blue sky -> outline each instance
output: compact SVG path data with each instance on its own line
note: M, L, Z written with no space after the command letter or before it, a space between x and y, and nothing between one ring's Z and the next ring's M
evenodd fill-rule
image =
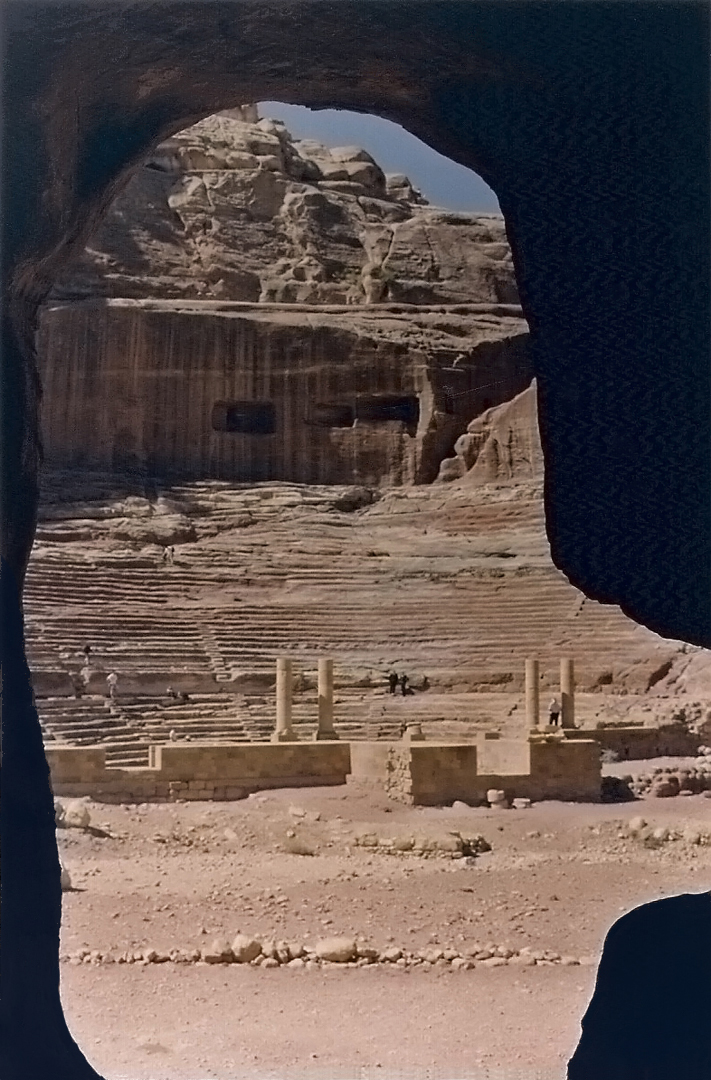
M387 173L405 173L433 205L455 210L499 213L498 202L494 193L477 174L439 154L400 126L380 117L330 109L317 111L298 106L276 102L262 102L259 106L260 116L283 120L294 138L313 138L329 146L358 145L367 150Z

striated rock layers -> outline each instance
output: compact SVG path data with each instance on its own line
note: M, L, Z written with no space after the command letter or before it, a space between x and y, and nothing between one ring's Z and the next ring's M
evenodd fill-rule
M368 153L357 147L328 148L310 140L295 142L281 122L258 119L254 105L210 117L160 144L114 202L92 241L56 285L41 317L38 344L44 388L43 433L46 460L55 466L96 468L160 476L254 481L280 479L310 483L387 485L431 482L471 418L523 391L533 376L503 220L431 209L405 176L386 176Z
M254 481L285 479L306 483L386 485L431 482L473 415L524 390L531 378L523 319L514 315L459 314L421 308L406 312L380 305L357 319L347 310L229 304L207 306L199 302L112 300L55 306L44 313L38 338L44 369L43 431L47 463L64 467L86 467L156 476Z
M328 148L312 140L294 141L281 121L257 120L254 106L210 117L167 140L138 168L122 193L115 200L83 254L56 283L53 299L77 299L91 296L222 299L277 302L359 304L387 301L414 303L519 303L511 256L501 217L455 213L428 207L405 176L386 176L365 150L357 147Z

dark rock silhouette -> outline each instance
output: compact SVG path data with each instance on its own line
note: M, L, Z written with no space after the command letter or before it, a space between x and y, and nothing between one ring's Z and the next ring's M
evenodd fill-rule
M568 1067L568 1080L671 1080L672 1076L690 1080L707 1080L711 1075L711 892L668 897L636 908L615 923L606 938L593 998L582 1022L583 1034Z
M196 120L239 102L271 99L376 112L400 122L441 152L478 171L497 193L507 226L524 314L529 322L546 472L546 512L554 561L578 587L600 601L611 602L661 634L708 646L711 642L711 451L709 353L708 7L700 4L490 4L291 0L278 4L194 3L11 3L3 7L4 79L2 261L3 316L2 495L3 590L2 1013L0 1072L4 1080L95 1077L67 1033L58 994L59 869L48 775L23 652L18 592L34 534L37 499L39 386L34 351L35 314L58 272L88 236L134 168L158 142ZM664 1047L674 1046L671 1073L637 1058L642 1039L629 1044L627 1077L702 1076L701 1035L690 1031L676 1003L686 995L659 972L659 992L666 1002ZM687 987L708 976L709 949L687 951ZM572 1076L615 1078L605 1068Z

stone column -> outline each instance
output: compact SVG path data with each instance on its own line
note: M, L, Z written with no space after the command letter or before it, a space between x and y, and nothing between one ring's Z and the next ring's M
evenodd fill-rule
M525 699L526 721L528 730L536 730L539 726L540 690L539 661L535 659L527 658L525 662Z
M572 658L563 658L560 662L561 721L562 728L575 728L574 713L574 692L575 688L574 669L574 662Z
M292 660L279 657L276 662L276 729L272 735L271 742L296 741L296 736L292 728L292 701L293 681Z
M333 659L320 659L318 663L318 729L314 736L315 740L337 740L338 736L334 727L333 690Z

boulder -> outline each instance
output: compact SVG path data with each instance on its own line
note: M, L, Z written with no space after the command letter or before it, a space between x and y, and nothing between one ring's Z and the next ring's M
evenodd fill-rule
M89 827L91 819L90 813L88 807L81 800L73 800L67 804L64 810L64 825L68 827L85 829Z
M235 962L240 963L250 963L262 954L262 944L257 940L246 935L241 934L237 934L232 943L231 947Z
M346 963L357 959L357 944L353 938L341 937L334 937L318 941L315 947L315 954L322 960L337 963Z
M209 964L226 963L232 962L233 958L233 950L226 939L217 939L211 943L210 947L202 950L201 955L202 960Z

